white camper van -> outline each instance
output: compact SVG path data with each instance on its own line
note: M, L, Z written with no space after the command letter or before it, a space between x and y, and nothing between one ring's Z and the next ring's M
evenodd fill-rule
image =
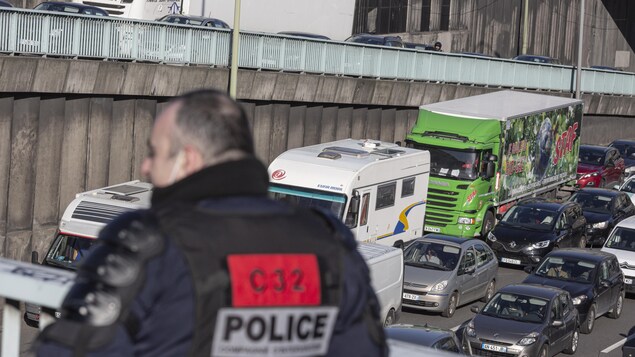
M365 260L370 270L371 283L380 303L381 311L381 315L384 320L384 326L390 325L397 322L401 310L404 272L403 253L402 249L371 243L362 243L358 244L358 250Z
M317 206L328 209L341 218L353 232L359 241L380 243L386 245L400 245L422 235L427 193L430 164L428 151L401 147L396 144L378 141L346 139L317 145L288 150L276 158L269 167L270 183L270 194L274 199L286 201L303 206Z
M95 241L100 230L108 223L121 214L132 210L150 207L150 200L152 189L152 184L144 183L137 180L77 194L75 199L68 205L62 217L55 237L47 253L42 262L43 265L75 271L77 262L86 254ZM32 325L36 324L40 316L40 306L26 304L25 320ZM36 251L32 253L32 263L39 263Z

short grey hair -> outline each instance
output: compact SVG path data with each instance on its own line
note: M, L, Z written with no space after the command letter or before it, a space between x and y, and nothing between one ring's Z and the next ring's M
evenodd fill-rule
M223 92L211 89L205 89L187 93L175 98L173 102L179 105L175 119L176 129L172 136L172 144L170 150L171 155L175 155L187 144L195 146L202 154L204 162L208 164L215 162L224 155L229 153L233 154L254 155L253 141L246 113L240 105Z

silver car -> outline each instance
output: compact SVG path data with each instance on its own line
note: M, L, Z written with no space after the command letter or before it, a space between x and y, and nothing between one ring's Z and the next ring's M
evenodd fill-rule
M481 240L461 238L438 234L429 234L423 237L415 239L404 251L405 272L404 277L403 306L415 309L438 312L447 317L452 317L458 305L463 305L478 299L488 301L495 293L496 276L498 268L498 263L492 250Z

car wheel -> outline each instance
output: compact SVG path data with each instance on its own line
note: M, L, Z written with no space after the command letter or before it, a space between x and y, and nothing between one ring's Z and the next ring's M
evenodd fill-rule
M456 310L457 302L457 294L455 291L450 297L448 303L447 308L440 314L444 317L448 317L449 318L453 316Z
M567 354L573 354L577 351L579 340L579 334L578 329L575 329L572 335L572 336L570 344L563 352Z
M488 284L485 296L480 300L483 302L489 302L489 301L493 296L495 292L495 281L493 280Z
M394 309L391 309L388 313L385 319L384 323L384 327L391 325L395 323L395 313Z
M618 297L618 298L611 310L609 311L608 316L609 317L613 319L616 319L620 317L623 308L624 294L623 290Z
M485 215L481 231L481 236L484 240L486 238L488 233L493 229L495 222L495 218L494 214L490 211L487 211Z
M588 334L592 332L594 325L595 318L596 316L595 307L593 304L588 311L586 320L584 321L583 322L580 328L580 332L584 334Z
M540 357L547 357L548 353L547 346L546 344L544 345L543 345L539 352L537 356Z

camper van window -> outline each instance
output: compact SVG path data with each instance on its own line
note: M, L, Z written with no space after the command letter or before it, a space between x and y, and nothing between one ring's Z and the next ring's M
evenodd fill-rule
M376 209L378 210L386 207L393 206L395 201L396 187L396 181L385 185L378 186L377 193Z
M303 207L320 207L329 210L334 214L341 219L345 219L344 215L344 211L346 203L346 196L343 194L310 189L308 188L282 185L276 184L271 184L269 190L269 195L272 199Z
M58 234L47 255L47 263L74 269L77 262L86 256L96 240L94 239L62 234Z
M411 196L414 194L415 186L415 177L411 177L413 178L408 178L403 180L402 183L402 191L401 195L402 199L404 197Z
M360 219L360 226L364 226L367 224L368 218L368 211L370 198L370 194L369 193L365 193L362 198L361 210Z

